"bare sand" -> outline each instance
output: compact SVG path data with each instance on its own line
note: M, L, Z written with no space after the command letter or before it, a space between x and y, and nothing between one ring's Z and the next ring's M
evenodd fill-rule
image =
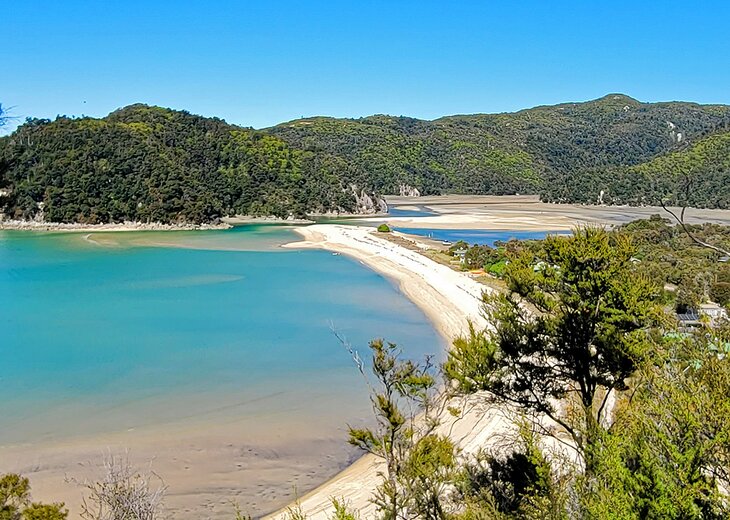
M87 440L79 439L40 446L0 446L2 471L18 471L30 476L36 499L66 501L75 510L81 493L73 484L63 484L63 475L94 477L94 468L80 465L86 461L100 461L99 445L118 452L132 445L132 460L145 463L154 458L153 468L173 486L167 502L175 518L232 518L232 500L238 500L244 511L257 515L291 503L294 497L341 470L341 461L351 455L344 443L344 436L322 437L285 421L277 432L257 432L241 418L233 418L226 424L190 426L186 429L154 430L146 432L121 432ZM378 237L372 228L331 225L316 225L296 229L305 239L288 247L322 248L350 256L396 282L405 294L424 311L447 342L465 330L467 317L481 326L486 325L480 314L480 299L485 287L465 275L434 262L420 254ZM544 204L531 197L498 197L448 196L412 198L388 198L391 207L402 209L427 209L438 215L431 217L378 217L366 219L371 222L386 222L398 227L531 230L566 230L580 224L614 225L664 212L661 208L608 207ZM368 519L374 511L369 499L379 480L376 472L382 467L373 456L362 457L333 478L300 498L301 507L315 520L328 518L331 497L341 497ZM478 398L463 405L466 412L460 419L445 417L443 427L466 453L504 441L510 423L500 411L478 409ZM689 222L712 222L730 225L730 210L689 210ZM54 227L50 230L90 231L89 226L71 229ZM280 510L267 518L284 518ZM94 227L94 231L121 229ZM134 225L126 229L135 231L143 229Z
M356 453L346 443L346 434L342 418L327 410L341 409L337 403L325 401L303 405L293 398L290 406L271 410L264 399L219 415L132 430L89 435L85 437L0 446L0 473L16 472L30 478L34 500L65 502L71 511L70 519L78 519L82 490L77 484L65 481L66 477L96 480L102 477L101 462L106 454L123 455L128 452L129 460L138 468L152 467L168 487L165 505L170 518L230 520L234 517L234 501L245 511L258 517L292 501L300 490L308 490L334 475L355 459ZM312 413L319 418L315 425L311 420Z
M481 299L486 287L466 275L431 260L420 254L378 237L372 228L357 226L320 224L296 229L306 240L285 245L284 247L326 249L353 257L372 269L397 282L402 292L423 310L449 344L456 335L463 333L466 320L470 319L479 325L484 323L481 313Z
M382 217L366 219L375 222L386 222L391 226L409 228L551 231L569 230L578 225L594 224L607 225L618 225L657 214L669 219L669 215L662 207L648 206L640 207L563 204L543 203L535 196L492 196L448 195L428 197L386 197L390 208L410 210L424 208L438 215L421 217ZM709 222L730 226L730 210L700 209L687 209L687 223Z
M482 293L490 290L464 274L437 263L416 252L379 237L373 228L335 225L316 225L296 230L306 239L287 247L322 248L350 256L397 282L403 293L421 308L448 342L465 332L468 318L481 328L488 325L481 314ZM366 455L332 479L299 499L297 504L312 520L326 520L331 513L331 498L342 499L365 519L374 517L375 509L369 498L380 481L378 473L384 469L382 462L372 455ZM451 404L461 409L463 414L456 419L447 412L442 415L441 432L449 434L463 453L473 453L481 448L502 442L511 428L511 423L501 411L494 409L485 409L479 406L480 396ZM281 520L286 519L286 510L281 510L266 518Z
M403 292L424 311L447 341L465 332L468 318L480 326L487 326L480 314L481 294L486 288L464 274L434 262L420 254L378 237L373 228L331 225L316 225L296 230L306 239L289 247L322 248L348 255L397 282ZM415 228L556 231L568 230L580 225L597 225L614 226L655 215L670 217L662 207L585 206L541 203L536 197L444 196L440 197L388 197L390 208L406 210L426 210L436 215L412 217L375 217L363 219L369 223L387 222L391 227ZM332 497L342 499L365 518L373 518L375 510L370 498L380 479L378 472L384 470L383 464L376 457L367 455L329 481L302 497L298 502L299 507L314 520L329 519ZM508 444L513 427L508 410L484 409L478 404L485 401L477 395L460 405L468 412L456 420L448 416L442 416L442 431L447 431L464 453L472 453L481 448ZM730 211L689 209L687 213L687 223L707 222L730 225ZM285 511L280 511L266 518L282 520L286 517ZM423 243L423 239L413 237L416 244Z

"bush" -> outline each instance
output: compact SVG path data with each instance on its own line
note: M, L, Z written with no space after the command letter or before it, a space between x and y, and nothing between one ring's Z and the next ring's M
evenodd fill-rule
M383 233L387 233L391 231L390 227L386 224L385 223L378 226L377 231Z
M0 520L67 520L68 512L63 503L46 504L31 502L29 479L16 474L0 475Z
M711 296L714 301L721 305L725 306L730 305L730 283L726 282L718 282L713 285L711 289Z

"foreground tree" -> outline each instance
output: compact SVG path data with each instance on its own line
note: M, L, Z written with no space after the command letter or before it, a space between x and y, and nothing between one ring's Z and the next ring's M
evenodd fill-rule
M632 520L637 519L724 519L730 517L730 504L726 494L730 488L730 387L730 340L725 332L703 331L695 336L668 334L659 346L661 356L657 363L643 367L638 378L640 382L630 402L618 411L614 429L601 439L596 459L596 471L593 479L583 482L581 507L585 518L594 519L610 518Z
M456 451L452 441L436 432L440 410L435 406L436 384L430 360L422 365L400 358L400 352L395 344L375 340L370 343L372 355L372 370L377 382L370 386L373 409L377 423L377 427L361 429L350 428L350 444L385 460L386 471L381 474L383 481L377 489L373 500L384 520L423 519L443 520L447 518L444 502L446 491L456 468ZM365 375L364 365L355 354L361 374Z
M66 520L68 513L63 503L44 504L31 501L29 480L16 474L7 474L0 477L0 520Z
M467 393L485 390L498 402L518 407L532 417L533 423L562 442L562 432L569 434L569 445L577 451L589 474L594 467L593 452L602 431L609 423L609 408L614 392L628 389L628 380L642 360L650 354L649 326L661 314L655 302L659 292L655 284L635 272L632 264L633 248L627 236L597 228L577 228L571 237L553 236L547 238L537 256L530 252L522 252L511 261L504 274L509 290L507 294L485 297L485 311L495 328L492 332L471 331L470 336L456 340L444 370L458 392ZM557 429L546 427L542 419L545 415L558 425Z
M522 423L517 439L512 439L512 453L481 451L465 460L455 482L454 507L454 520L506 520L510 519L531 520L563 520L569 518L566 512L569 474L555 471L555 462L548 459L540 446L539 437L530 424Z

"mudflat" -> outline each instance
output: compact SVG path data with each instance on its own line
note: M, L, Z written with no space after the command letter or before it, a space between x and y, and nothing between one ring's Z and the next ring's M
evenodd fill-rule
M407 210L424 210L436 215L375 218L396 226L413 228L517 230L569 230L577 225L597 224L602 225L618 225L659 214L667 219L672 217L660 206L608 206L544 203L536 196L489 196L467 195L446 195L418 197L386 197L390 209ZM686 221L691 224L706 222L730 225L730 210L687 208ZM676 212L680 208L668 208Z

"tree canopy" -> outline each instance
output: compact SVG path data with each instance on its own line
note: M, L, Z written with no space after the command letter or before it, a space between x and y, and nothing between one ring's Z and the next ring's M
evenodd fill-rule
M15 218L37 218L65 222L106 222L124 220L175 222L209 222L234 213L283 216L332 211L356 212L362 193L383 195L404 193L533 194L553 202L643 204L661 201L686 203L698 207L729 207L728 146L730 107L684 103L642 103L624 95L614 94L592 101L534 108L513 113L450 116L431 121L380 115L357 119L305 118L259 131L228 124L221 120L147 105L131 105L100 119L58 117L55 121L30 119L10 136L0 138L0 189L10 194L0 197L0 212ZM691 197L682 197L677 182L687 177L692 181Z
M606 415L606 404L612 392L625 390L630 377L649 352L648 326L661 315L656 303L660 288L647 277L641 276L630 262L635 250L627 236L596 228L577 228L572 236L548 236L537 257L530 251L521 252L507 267L504 276L509 293L485 297L486 311L495 327L493 333L472 331L470 337L456 340L445 367L446 374L464 391L488 390L499 400L536 415L547 415L567 432L586 463L590 467L590 451ZM564 414L559 403L567 401L576 407L576 413Z

